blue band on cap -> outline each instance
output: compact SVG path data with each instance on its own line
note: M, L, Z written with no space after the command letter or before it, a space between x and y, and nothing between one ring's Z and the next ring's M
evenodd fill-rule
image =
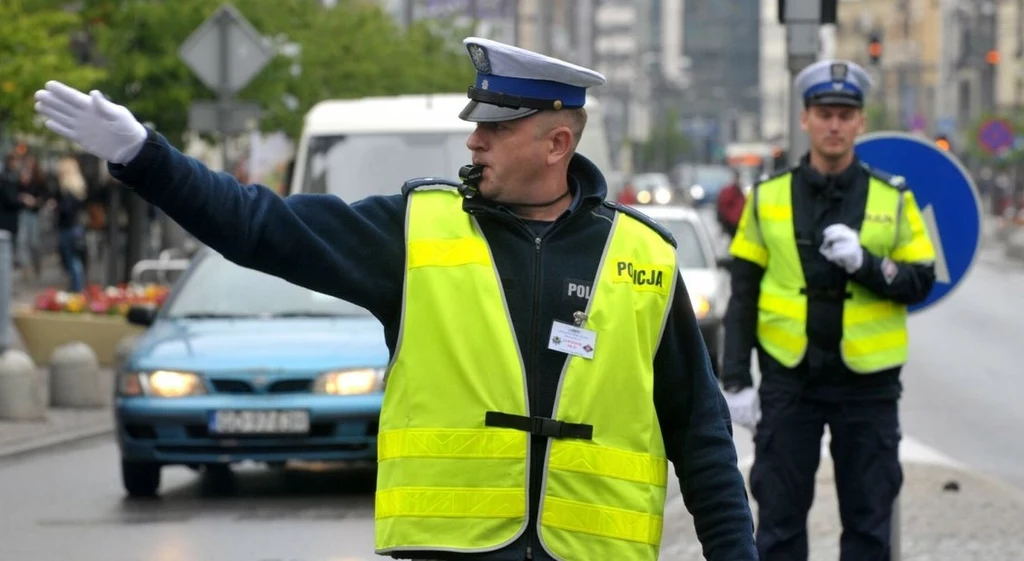
M566 108L584 107L586 99L586 88L552 81L502 76L478 73L476 79L476 87L490 91L524 97L547 100L560 100ZM484 80L488 82L487 87L483 88Z
M804 93L804 100L808 99L815 95L827 93L838 94L851 94L859 98L863 98L863 93L861 89L854 84L847 81L841 82L842 86L839 90L834 87L835 82L829 81L810 86Z

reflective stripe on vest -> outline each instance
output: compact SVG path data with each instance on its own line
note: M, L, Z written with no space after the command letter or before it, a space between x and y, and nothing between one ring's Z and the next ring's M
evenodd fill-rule
M759 302L758 339L765 351L786 367L795 367L802 360L807 348L807 297L801 293L806 284L795 237L792 212L791 177L790 173L772 179L758 186L755 201L759 227L770 256L762 282ZM908 342L906 325L907 313L905 306L880 297L853 280L846 284L850 297L844 302L843 333L840 348L843 360L853 372L871 373L902 365L906 362ZM869 188L864 220L860 232L860 243L871 253L878 256L892 255L897 245L899 222L901 218L903 195L901 191L873 177L869 181Z
M396 354L389 369L378 438L378 478L376 506L376 549L378 553L414 550L472 552L494 551L517 539L526 528L528 505L529 432L484 426L487 411L529 416L524 368L490 250L474 218L462 211L462 198L454 190L420 190L410 193L407 214L407 264L401 333ZM576 357L568 360L559 387L555 420L592 425L593 440L550 439L539 528L546 549L557 559L658 559L667 469L662 438L653 405L653 359L677 278L674 249L646 226L618 212L583 326L597 332L593 361Z

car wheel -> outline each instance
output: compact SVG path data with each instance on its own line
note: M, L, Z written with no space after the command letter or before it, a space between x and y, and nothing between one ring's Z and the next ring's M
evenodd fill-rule
M232 468L230 464L211 463L204 465L201 474L200 484L201 494L208 496L225 496L230 494L234 491L236 482Z
M154 497L159 487L161 478L161 465L155 462L121 460L122 483L129 497Z

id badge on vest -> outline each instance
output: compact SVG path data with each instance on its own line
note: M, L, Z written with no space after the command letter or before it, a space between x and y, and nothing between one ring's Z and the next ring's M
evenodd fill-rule
M549 341L548 349L593 360L597 333L589 329L554 320Z

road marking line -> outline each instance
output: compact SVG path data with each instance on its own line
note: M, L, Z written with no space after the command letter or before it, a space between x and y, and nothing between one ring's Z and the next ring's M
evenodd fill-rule
M901 462L907 464L921 464L943 466L961 469L966 467L963 463L913 438L904 435L900 441L899 452ZM821 458L831 458L829 447L830 441L830 435L826 427L821 446ZM741 470L745 471L749 470L753 463L753 453L747 453L740 458L738 464ZM744 438L751 433L737 431L736 438Z

